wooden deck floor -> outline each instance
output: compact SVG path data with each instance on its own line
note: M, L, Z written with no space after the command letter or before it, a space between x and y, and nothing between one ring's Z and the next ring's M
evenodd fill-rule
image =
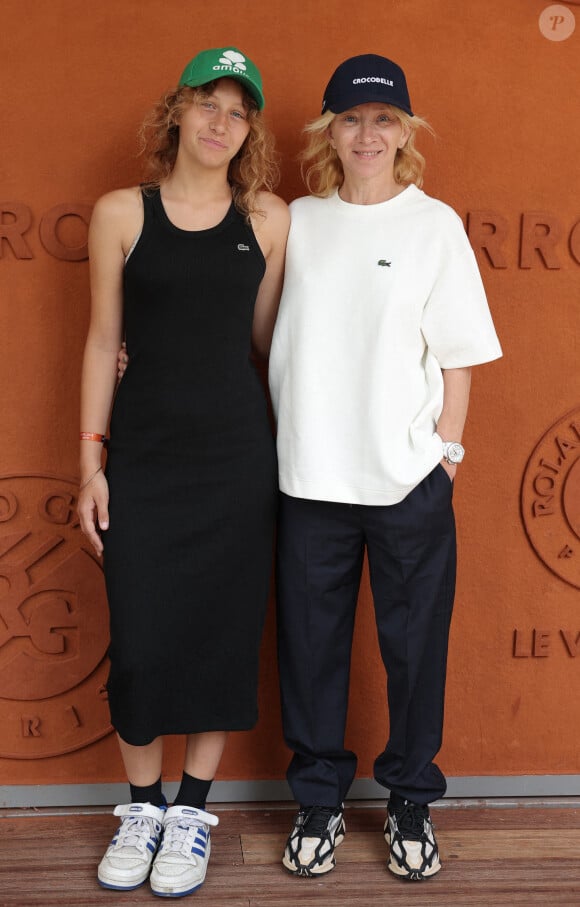
M212 907L348 907L500 907L504 905L580 906L580 801L566 801L553 807L526 801L502 807L458 802L434 807L432 811L444 867L437 877L422 883L410 883L399 880L386 870L386 846L381 835L385 809L383 804L348 805L346 813L347 836L337 852L337 868L322 879L298 879L285 872L280 864L280 855L295 812L288 805L211 807L220 817L220 826L212 832L212 856L206 881L202 889L178 903ZM103 905L126 907L160 903L146 884L134 892L120 893L100 889L96 881L96 866L118 822L108 810L84 812L29 810L0 812L0 905L80 907Z

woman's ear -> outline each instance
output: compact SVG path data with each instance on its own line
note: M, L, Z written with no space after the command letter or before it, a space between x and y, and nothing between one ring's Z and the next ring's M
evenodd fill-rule
M332 125L330 123L326 129L326 136L329 143L334 150L336 147L335 142L333 138L331 129Z
M411 127L405 123L401 123L402 129L400 138L398 144L398 148L402 150L405 146L411 134Z

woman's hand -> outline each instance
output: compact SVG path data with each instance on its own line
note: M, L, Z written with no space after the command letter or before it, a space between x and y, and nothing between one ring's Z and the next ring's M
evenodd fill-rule
M122 347L118 354L117 371L118 379L121 380L124 375L128 365L129 359L126 349L126 343L122 342Z
M80 521L81 530L95 550L96 554L100 556L103 551L103 545L99 532L108 529L109 523L108 505L109 501L109 492L107 480L100 468L91 478L84 480L86 484L81 483L78 501L77 510Z
M449 464L444 458L440 461L442 466L447 473L451 481L453 481L455 477L457 470L457 464Z

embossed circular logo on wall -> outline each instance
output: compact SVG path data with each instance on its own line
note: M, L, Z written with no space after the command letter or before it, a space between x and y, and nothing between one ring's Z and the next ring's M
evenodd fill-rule
M99 563L81 533L76 512L77 485L72 480L50 475L0 477L0 757L31 759L59 755L82 748L111 732L105 686L107 675L108 620L102 571Z
M580 408L571 412L555 423L541 439L530 457L523 478L521 493L521 506L523 521L529 540L540 558L551 571L573 586L580 588Z

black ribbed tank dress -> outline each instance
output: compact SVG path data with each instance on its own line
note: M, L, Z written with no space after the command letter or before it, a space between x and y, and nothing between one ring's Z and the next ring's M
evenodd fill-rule
M110 527L104 534L104 566L110 613L110 670L108 692L112 723L123 741L143 746L159 735L249 729L257 720L258 653L269 590L277 479L275 450L263 388L249 357L254 303L266 263L250 226L233 205L222 222L209 230L183 231L170 223L158 192L144 195L144 231L126 262L124 277L124 312L129 364L114 401L106 472L110 491Z

